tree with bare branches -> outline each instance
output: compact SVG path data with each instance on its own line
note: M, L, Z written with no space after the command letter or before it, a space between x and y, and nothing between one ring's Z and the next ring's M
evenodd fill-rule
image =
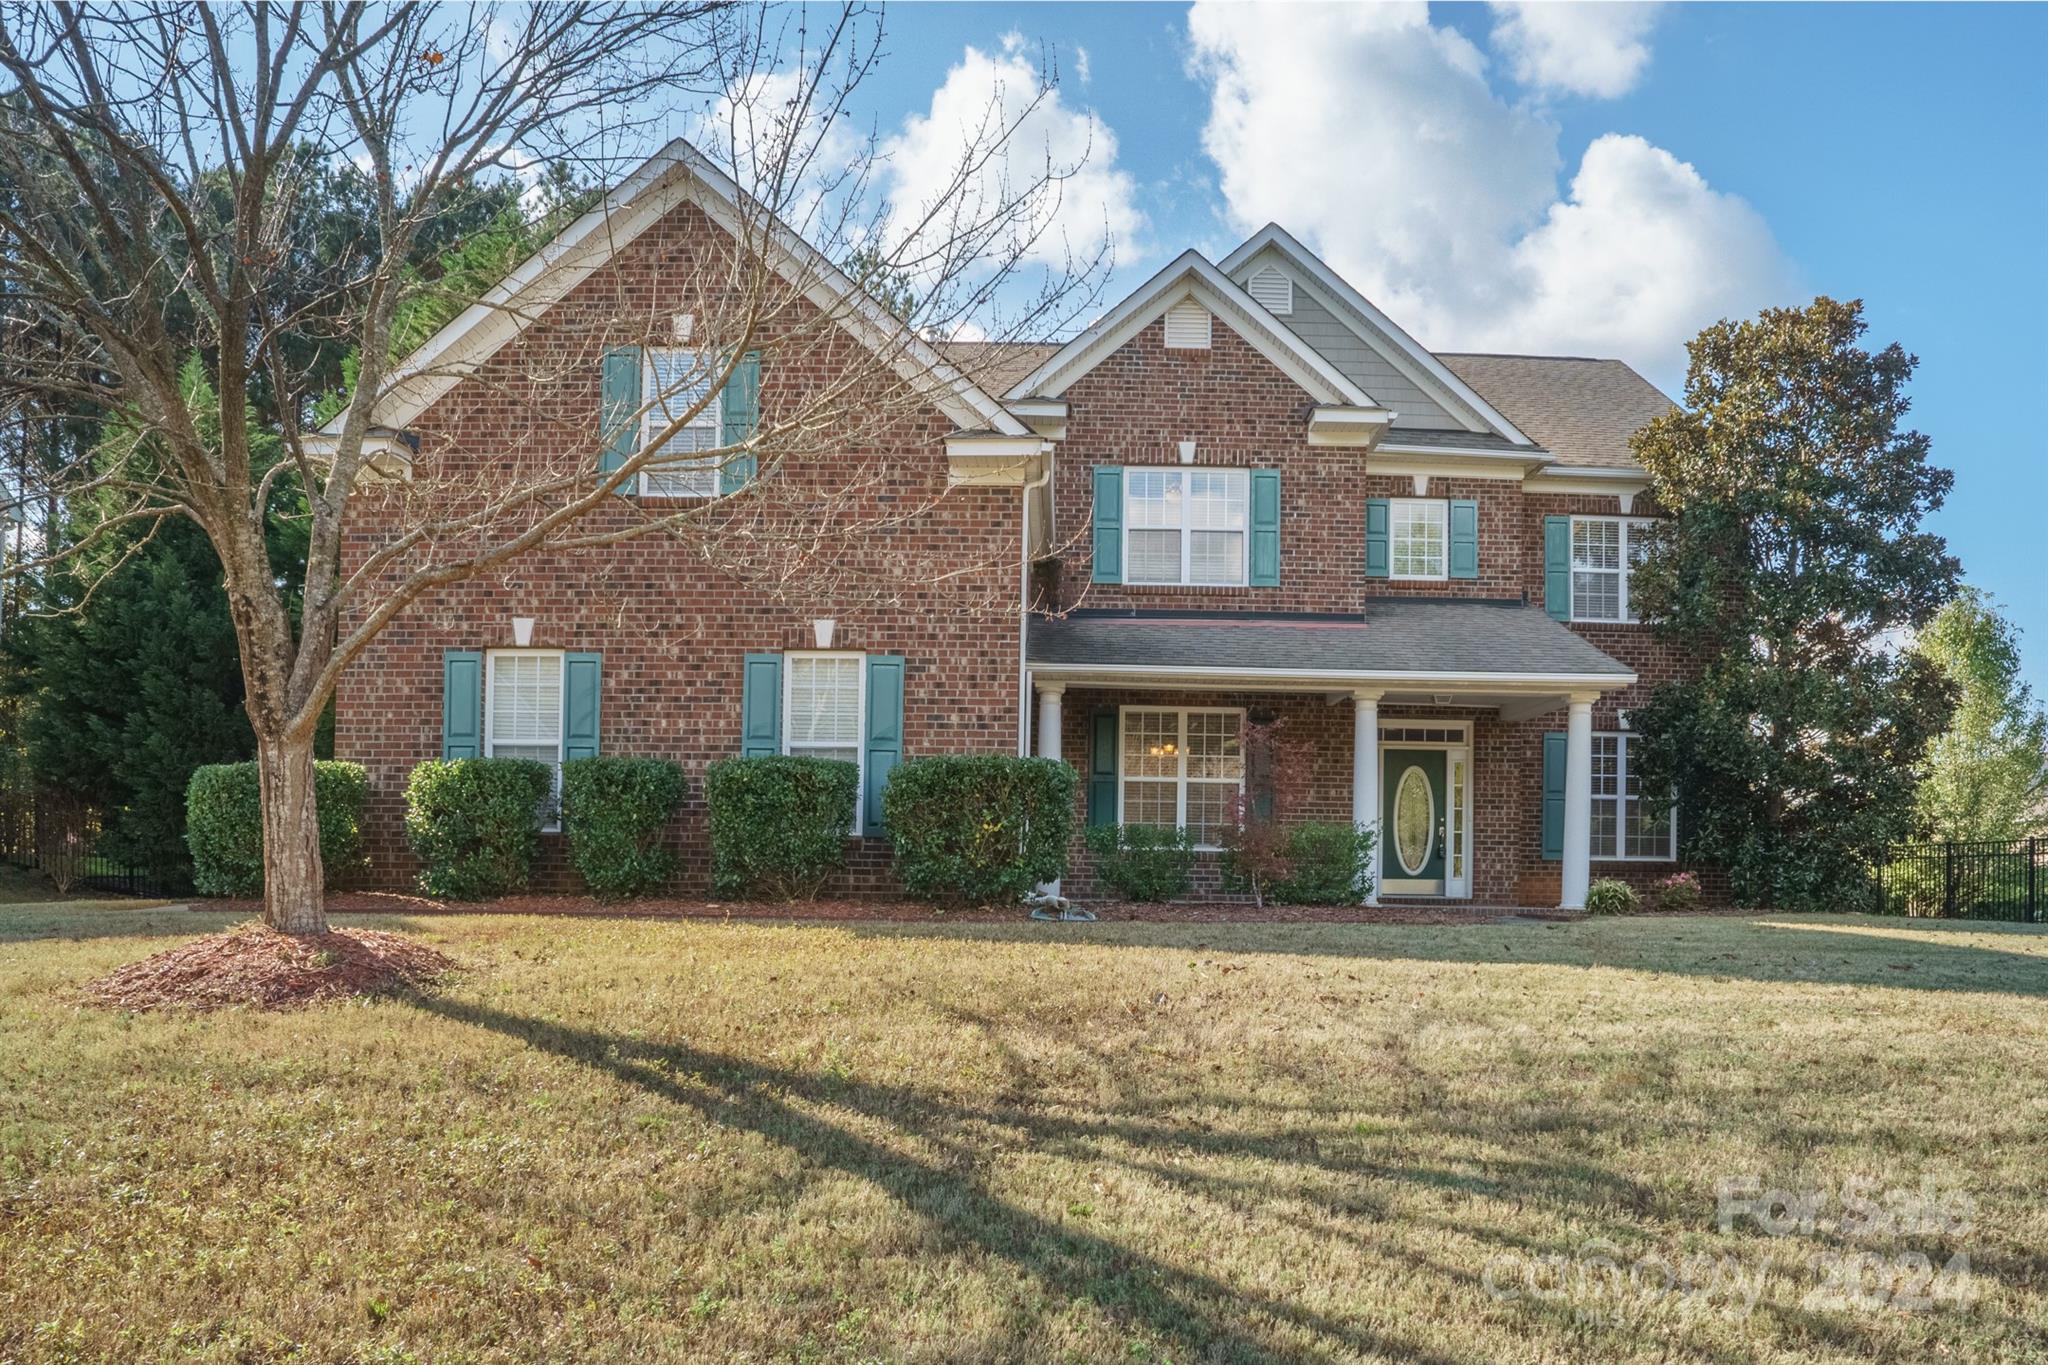
M34 577L97 562L95 540L185 517L217 552L238 642L263 791L266 923L294 934L325 930L313 777L313 731L344 670L422 598L520 559L663 536L782 597L843 603L965 574L958 563L853 567L830 546L928 510L871 496L885 458L867 439L902 417L877 392L950 395L962 428L1028 436L1005 412L972 410L974 388L932 344L933 338L1044 335L1089 301L1106 246L1063 256L1047 248L1065 167L1016 152L1014 107L967 132L949 190L923 205L882 204L875 190L876 140L848 134L852 95L879 59L878 17L857 5L825 17L748 7L563 3L514 6L165 4L97 9L68 4L0 5L0 291L6 326L0 393L17 423L89 417L129 437L20 469L17 501L101 507L96 523L71 539L51 537L10 569ZM718 186L723 246L673 263L679 286L700 302L688 317L626 294L570 342L523 351L517 373L483 362L508 337L519 337L652 206L685 184ZM420 247L488 187L536 166L612 187L502 283L419 270ZM370 206L342 277L309 278L289 229L308 166L348 162L368 177ZM686 334L696 362L592 422L570 417L560 396L592 381L611 347ZM411 423L460 383L519 413L528 439L485 462L438 447ZM700 440L704 416L768 354L806 382L780 391L772 420ZM287 576L266 539L266 511L286 492L304 509L304 564ZM889 311L830 263L851 260L893 286ZM260 394L276 417L275 442L256 441L243 420ZM309 356L347 353L347 388L328 390ZM689 118L693 139L646 158L661 126ZM415 344L421 314L451 322ZM281 585L304 584L296 617Z

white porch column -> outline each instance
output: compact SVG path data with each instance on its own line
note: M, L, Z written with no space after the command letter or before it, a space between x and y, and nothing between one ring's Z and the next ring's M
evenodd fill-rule
M1353 692L1354 709L1353 804L1354 825L1377 833L1380 828L1379 794L1378 711L1381 692L1361 689ZM1371 888L1364 901L1368 905L1377 905L1379 897L1379 868L1382 862L1376 836L1373 859L1374 873Z
M1063 684L1046 682L1037 684L1038 706L1036 754L1041 758L1057 760L1062 757L1062 710ZM1056 879L1050 882L1040 884L1037 889L1043 894L1058 898L1062 894L1061 881Z
M1061 757L1062 709L1063 683L1039 683L1038 688L1038 727L1036 749L1037 756L1056 760Z
M1590 810L1592 771L1592 695L1574 694L1569 698L1561 866L1561 909L1584 909L1590 880Z

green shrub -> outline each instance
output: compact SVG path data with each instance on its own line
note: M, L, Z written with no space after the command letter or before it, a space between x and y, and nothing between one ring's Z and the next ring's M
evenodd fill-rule
M1281 904L1318 905L1360 904L1371 889L1374 834L1347 821L1310 821L1289 827L1286 839L1287 876L1273 882L1268 893L1271 900Z
M1640 898L1632 886L1618 879L1604 878L1592 882L1586 897L1586 909L1590 915L1623 915L1636 913L1640 908Z
M832 871L842 866L856 808L859 782L859 766L848 761L791 756L736 758L710 764L705 775L714 886L719 895L798 899L813 898Z
M594 895L609 899L642 895L659 887L674 874L675 854L660 844L661 834L683 800L685 784L681 767L670 761L648 758L601 756L569 760L562 768L562 820L572 864Z
M1187 830L1168 827L1133 824L1089 827L1084 838L1097 876L1120 900L1148 902L1163 902L1186 896L1190 892L1194 842Z
M899 765L890 776L884 799L884 822L894 846L894 866L909 895L929 899L957 899L977 904L1018 900L1039 883L1059 879L1065 871L1077 780L1074 769L1058 760L1000 755L924 757Z
M411 847L424 864L418 884L426 894L453 899L477 899L525 889L552 793L553 775L550 765L526 759L485 758L424 762L412 770L406 789L406 830Z
M263 890L263 847L260 779L255 761L201 766L194 771L187 788L186 842L193 859L193 885L198 894L213 896L256 896ZM367 774L360 764L319 760L315 765L315 794L322 861L327 885L334 886L362 866L361 815L367 791Z

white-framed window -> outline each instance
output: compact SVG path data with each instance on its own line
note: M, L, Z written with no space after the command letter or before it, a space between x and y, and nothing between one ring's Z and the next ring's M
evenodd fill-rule
M1390 499L1389 513L1390 577L1396 580L1443 580L1448 578L1448 501L1443 499L1408 499Z
M529 759L549 764L553 771L551 797L542 827L551 831L558 828L557 815L562 763L563 655L557 650L517 649L488 651L486 658L484 757Z
M864 772L865 656L858 653L824 652L790 652L783 657L783 750L786 754L848 761L863 769L857 791L853 828L856 833L863 827Z
M1240 469L1130 468L1125 471L1125 582L1133 584L1214 586L1243 586L1246 580L1249 503L1249 471Z
M1595 733L1592 742L1591 858L1601 861L1672 861L1677 857L1675 803L1644 802L1632 760L1633 735L1618 733Z
M1199 848L1214 848L1231 818L1233 801L1243 792L1245 771L1241 742L1242 710L1227 708L1179 709L1124 707L1120 713L1119 823L1187 828Z
M718 496L721 460L715 455L690 458L722 447L721 403L714 400L657 448L658 467L647 468L641 475L641 493L654 497L706 498ZM689 349L648 348L643 351L642 375L644 411L642 441L645 445L706 397L715 367L713 356Z
M1647 540L1638 533L1651 523L1647 518L1609 517L1573 517L1571 526L1572 620L1579 622L1635 623L1638 619L1630 599L1630 579Z

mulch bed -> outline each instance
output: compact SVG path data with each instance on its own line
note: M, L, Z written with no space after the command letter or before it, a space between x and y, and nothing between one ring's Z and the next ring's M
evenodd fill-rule
M633 918L900 923L1031 923L1024 907L938 907L922 902L867 900L819 900L804 902L727 902L687 899L651 899L607 904L589 897L527 894L477 902L443 901L414 893L338 892L327 897L329 914L373 913L414 915L497 914ZM1219 924L1280 923L1477 924L1511 917L1576 919L1580 916L1551 909L1467 908L1424 905L1356 906L1256 906L1246 903L1151 904L1090 901L1085 907L1104 921ZM194 901L194 909L260 912L260 904L252 900Z
M240 1006L283 1010L332 999L429 984L457 968L455 960L409 936L377 930L341 929L320 935L292 936L255 923L197 939L123 967L81 988L83 1003L131 1011L177 1008L207 1010Z

